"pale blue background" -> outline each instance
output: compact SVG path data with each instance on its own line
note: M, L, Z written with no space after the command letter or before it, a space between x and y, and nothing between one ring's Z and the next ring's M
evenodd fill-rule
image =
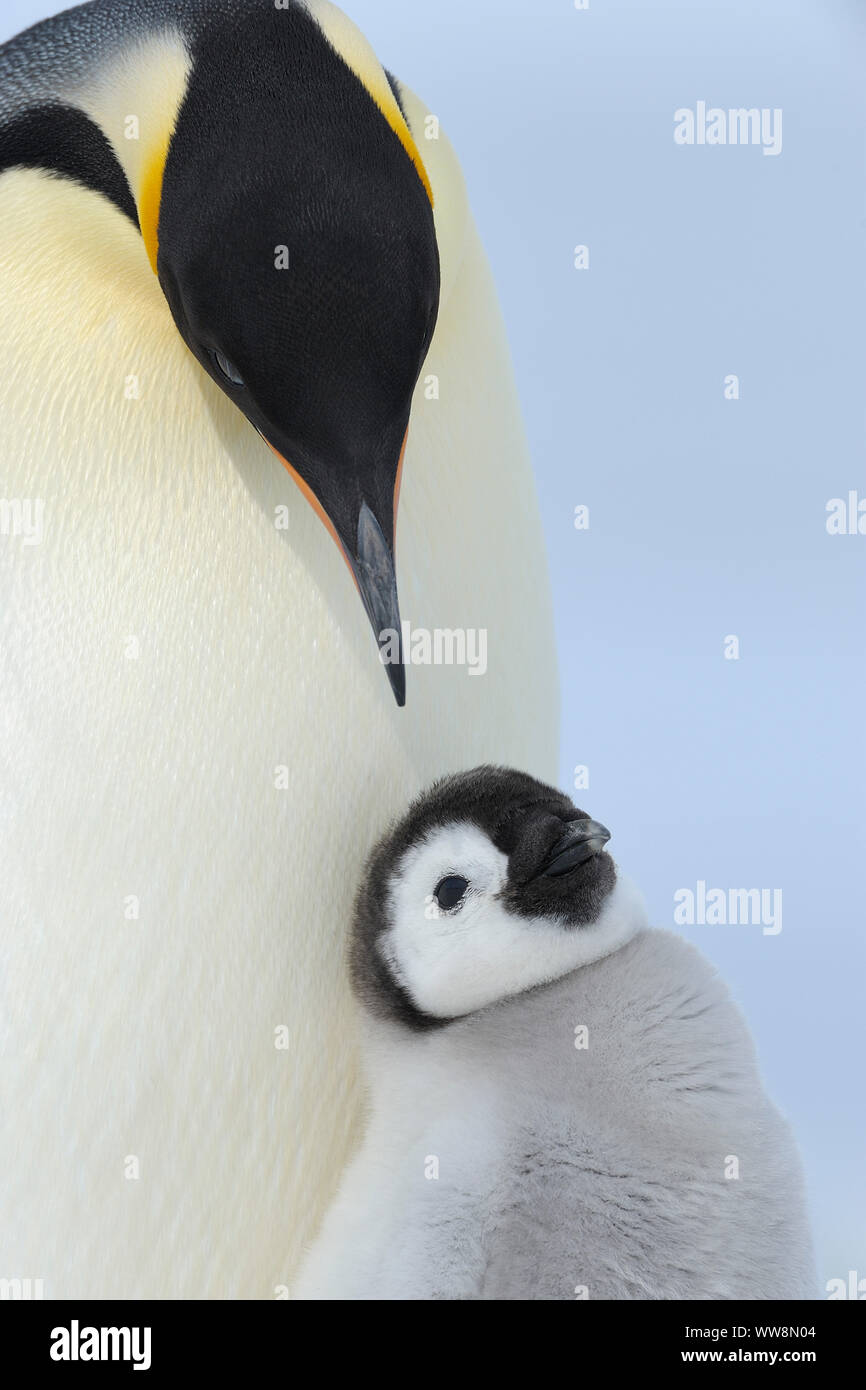
M426 98L457 147L502 298L539 485L555 592L563 697L562 783L569 788L575 763L589 764L591 788L577 799L614 830L614 852L645 890L655 922L670 925L677 887L781 887L784 930L773 938L750 926L696 927L689 934L719 965L750 1020L770 1088L796 1127L805 1158L823 1282L853 1269L866 1278L863 1086L864 536L828 537L824 504L856 487L866 497L863 438L866 229L866 9L854 0L607 0L578 13L567 0L343 0L386 64ZM775 159L754 148L681 148L672 143L673 111L703 99L710 105L783 108L783 152ZM5 0L0 39L62 6ZM741 400L723 400L723 376L740 375ZM572 269L574 244L590 245L590 270ZM590 506L590 532L572 529L578 502ZM723 660L723 638L739 635L741 660Z

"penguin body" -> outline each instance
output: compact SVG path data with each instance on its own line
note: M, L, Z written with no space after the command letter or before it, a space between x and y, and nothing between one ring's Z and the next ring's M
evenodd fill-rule
M355 469L344 456L352 422L329 412L342 369L331 338L316 329L317 242L302 238L303 209L335 206L299 191L294 237L267 226L267 264L252 257L241 272L237 235L222 275L218 238L206 248L204 279L184 263L164 197L182 176L169 144L155 229L168 274L156 278L138 219L148 222L143 146L183 131L185 99L206 100L194 85L197 36L234 14L240 24L273 26L274 5L100 3L31 29L0 51L0 290L5 326L0 344L2 495L40 514L39 542L9 524L0 538L0 809L3 967L0 1249L3 1267L42 1278L47 1297L268 1297L286 1287L351 1148L359 1115L353 1016L342 973L343 931L364 853L398 807L439 772L499 754L551 773L556 759L556 673L541 530L498 308L455 158L444 135L424 144L440 277L435 331L413 391L428 322L422 291L381 307L416 353L400 381L377 368L360 386L359 318L348 327L346 399L383 403L399 387L393 430L360 413L358 439L370 446ZM347 508L380 512L362 536L388 549L403 396L412 404L397 518L396 574L404 618L417 628L485 627L490 661L482 679L460 666L410 666L403 709L393 701L346 558L375 603L392 593L361 568ZM241 337L262 303L262 333L294 399L312 399L321 385L334 465L318 456L312 411L284 468L262 422L276 419L280 394ZM373 188L402 188L417 231L421 277L433 275L424 225L431 203L411 157L371 96ZM269 290L232 304L224 286L257 275L303 307L286 332L308 332L292 379ZM226 141L226 155L200 187L202 208L234 187L237 213L263 203ZM330 242L344 296L325 306L330 319L363 291L350 282L360 228ZM369 50L331 6L316 21L362 70ZM346 60L338 79L386 102L380 69L361 80ZM192 317L207 312L233 335L231 344L192 335ZM270 28L274 63L289 84L297 51ZM275 280L274 246L286 240L297 288ZM408 125L421 141L426 108L400 85ZM215 352L244 371L249 402L220 368ZM309 504L317 486L338 514L329 528ZM213 89L213 121L234 110L226 87ZM139 148L123 134L127 116L138 116ZM193 302L209 279L220 282L212 302ZM260 85L279 106L280 85L266 72ZM306 27L306 62L315 62L315 35ZM390 349L370 333L380 367Z
M364 1059L370 1091L367 1135L304 1267L294 1296L303 1299L795 1299L816 1296L798 1158L789 1130L763 1091L747 1029L721 981L698 952L671 932L647 929L642 904L603 849L607 833L557 792L519 774L489 767L445 781L420 800L374 854L358 895L352 942L353 978L366 1015Z

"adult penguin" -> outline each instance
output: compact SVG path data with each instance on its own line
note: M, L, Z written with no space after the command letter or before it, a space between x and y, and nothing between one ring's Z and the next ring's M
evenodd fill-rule
M552 775L556 748L556 676L542 537L496 299L451 147L421 102L383 70L357 29L331 5L236 0L98 0L38 25L0 49L0 454L0 676L4 1002L0 1241L3 1271L42 1278L48 1297L271 1297L284 1286L350 1151L356 1118L355 1044L340 934L366 849L395 811L432 776L494 757ZM422 638L383 667L370 636L398 626L397 588L404 618ZM459 664L466 629L486 630L486 661ZM417 664L439 628L444 664Z

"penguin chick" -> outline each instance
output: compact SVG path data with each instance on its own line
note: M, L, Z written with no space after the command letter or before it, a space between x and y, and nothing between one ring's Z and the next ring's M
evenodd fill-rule
M369 1091L368 1129L294 1290L300 1299L794 1299L814 1296L812 1260L798 1157L790 1132L764 1092L745 1024L708 961L674 933L648 929L641 901L604 849L610 833L555 790L513 770L484 767L441 781L417 801L371 855L357 900L350 948L352 983L364 1010L364 1059Z

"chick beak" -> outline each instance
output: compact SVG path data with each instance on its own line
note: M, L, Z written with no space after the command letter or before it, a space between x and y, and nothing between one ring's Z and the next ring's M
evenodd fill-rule
M611 837L610 832L601 824L589 818L570 822L564 834L552 847L538 871L537 877L558 877L570 872L600 853Z

